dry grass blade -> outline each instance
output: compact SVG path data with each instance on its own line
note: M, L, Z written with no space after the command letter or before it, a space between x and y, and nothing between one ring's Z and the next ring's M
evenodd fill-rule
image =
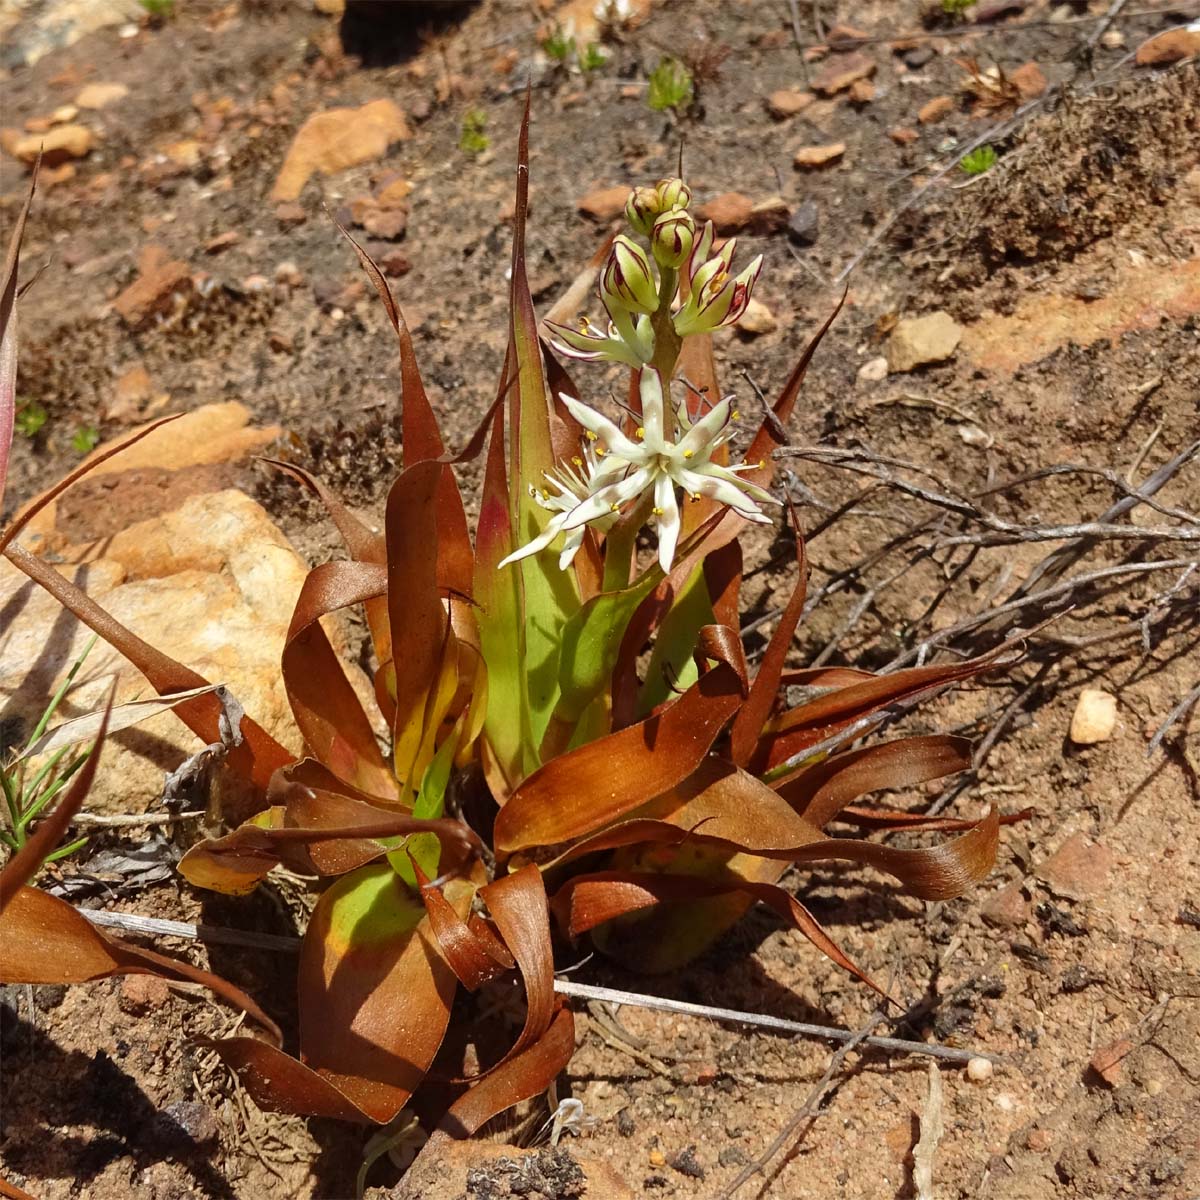
M929 1089L925 1107L920 1118L920 1137L913 1151L913 1179L916 1192L916 1200L935 1200L933 1188L933 1173L934 1159L939 1142L944 1132L942 1080L937 1066L931 1063L929 1067Z

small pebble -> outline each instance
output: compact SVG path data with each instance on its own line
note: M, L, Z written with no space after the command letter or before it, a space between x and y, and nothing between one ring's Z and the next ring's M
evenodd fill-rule
M870 359L861 366L857 373L857 377L860 382L871 383L879 382L886 378L888 371L887 359L881 355Z
M1069 735L1072 742L1078 745L1091 745L1110 740L1116 723L1117 705L1116 698L1102 689L1086 688L1081 692L1071 721Z
M993 1063L988 1059L980 1057L973 1057L967 1062L966 1073L970 1081L980 1083L985 1082L992 1078L994 1071Z

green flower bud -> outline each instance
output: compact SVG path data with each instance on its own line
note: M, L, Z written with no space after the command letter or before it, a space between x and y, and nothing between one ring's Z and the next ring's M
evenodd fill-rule
M640 187L633 190L628 197L625 207L626 218L634 231L643 235L650 235L655 219L661 210L657 189L646 187Z
M677 269L682 266L691 253L695 238L695 222L685 209L676 209L665 213L656 220L651 236L651 248L656 261L663 267Z
M668 212L675 209L685 209L690 205L692 198L691 191L681 178L668 178L659 181L656 189L659 202L659 213Z
M644 250L624 234L615 238L612 250L601 274L600 285L601 296L607 308L614 304L629 312L651 314L658 308L658 295L649 260Z

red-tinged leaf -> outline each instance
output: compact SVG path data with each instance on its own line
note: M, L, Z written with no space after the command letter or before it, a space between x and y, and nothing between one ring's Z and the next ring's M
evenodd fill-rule
M0 981L8 983L55 984L78 984L124 974L149 974L168 979L199 983L254 1018L278 1044L282 1036L277 1026L248 994L212 973L129 944L99 930L69 904L35 888L20 888L0 917Z
M336 495L315 476L299 467L279 460L263 459L262 461L290 476L308 488L318 497L342 538L347 551L354 561L386 565L386 546L382 531L371 529L349 510ZM377 660L381 664L389 663L392 657L386 595L364 600L364 608Z
M879 676L820 695L787 711L770 722L750 765L756 773L774 770L841 729L894 703L930 692L946 684L965 680L995 666L999 652L994 652L962 662L910 668Z
M399 341L402 396L401 416L404 466L408 468L429 460L445 461L445 446L421 377L410 332L400 307L395 301L385 278L371 258L349 233L339 226L355 250L363 267L383 302ZM473 561L468 524L460 491L453 470L446 464L441 471L437 487L438 567L439 586L446 591L469 594L473 570Z
M797 565L798 575L796 584L765 651L745 704L736 716L731 729L730 748L732 760L739 766L748 766L758 744L763 728L775 705L786 658L804 607L807 590L808 567L804 540L792 509L793 524L796 530Z
M740 542L735 540L708 555L703 562L704 577L716 623L737 629L741 624L740 593L743 570L743 556Z
M992 814L978 822L972 822L963 836L930 848L902 849L861 839L831 838L822 833L820 826L793 811L781 796L753 776L711 758L681 787L649 803L633 817L576 844L547 866L548 871L582 855L619 847L699 845L794 863L841 859L866 864L893 875L915 895L925 899L942 900L956 897L991 871L997 846L999 823ZM648 850L642 853L643 864L680 874L679 858L674 852L659 856Z
M744 699L741 682L731 665L722 663L702 676L682 697L655 716L549 761L520 785L497 816L494 832L495 849L507 853L537 845L550 845L588 834L681 783L694 771Z
M106 461L121 453L158 429L178 419L183 414L173 414L158 419L135 431L108 448L96 453L22 508L10 524L0 535L0 552L5 551L8 546L32 520L35 516L75 483Z
M146 677L159 695L209 686L207 679L142 640L120 623L81 590L48 565L17 545L9 545L4 553L15 566L49 592L76 617L127 658ZM293 756L248 715L241 720L242 743L230 748L224 763L238 776L248 781L258 792L240 798L237 809L226 815L233 821L243 820L265 806L265 792L275 771L293 760ZM223 707L211 692L178 706L173 711L181 721L207 744L221 741L219 723Z
M552 897L551 908L567 936L575 937L607 922L666 903L690 903L698 899L734 892L741 892L768 905L786 922L796 928L830 959L866 983L882 995L887 995L837 945L805 907L780 887L734 879L716 880L668 874L611 871L579 876L569 881Z
M200 842L186 853L178 866L184 877L197 886L230 894L249 893L281 860L300 871L328 876L345 874L374 861L396 848L395 839L419 833L433 833L442 845L445 869L457 869L482 853L482 845L474 832L458 820L415 818L349 786L311 758L284 769L272 783L271 798L277 804L225 836Z
M28 216L35 193L41 158L40 153L34 166L28 194L11 233L0 281L0 512L2 509L14 428L18 348L18 315L17 310L20 249ZM11 532L0 538L0 549L13 536Z
M473 992L499 975L515 967L515 961L504 945L477 915L466 922L449 902L440 888L431 884L416 859L411 859L418 881L430 926L442 954L460 982Z
M822 828L841 813L846 806L872 791L913 786L966 769L971 763L971 744L967 739L945 735L902 738L837 755L809 768L787 782L773 785L782 797L817 828Z
M94 780L108 728L116 684L110 690L93 748L64 795L52 811L39 821L23 845L0 870L0 915L4 912L13 898L33 877L62 840L71 821L79 810Z
M497 930L515 961L525 986L527 1005L526 1019L520 1037L502 1062L512 1059L541 1038L550 1023L554 1008L554 969L548 904L541 873L535 866L529 865L484 887L479 894L487 906Z
M862 808L851 805L843 809L838 816L839 821L873 831L888 832L964 832L977 826L977 821L962 818L936 817L900 810L876 808ZM1016 824L1031 819L1036 810L1030 806L1017 812L999 815L998 821L1001 826Z
M336 881L321 897L306 928L299 969L301 1059L372 1119L383 1124L393 1118L421 1082L444 1037L456 984L454 975L432 943L424 906L389 866L375 864Z
M36 1200L30 1194L2 1177L0 1177L0 1197L4 1197L7 1200Z
M451 1107L439 1125L438 1132L456 1138L468 1138L494 1117L523 1101L545 1092L569 1062L575 1051L574 1019L569 1008L560 1005L548 1027L538 1040L488 1073ZM436 1154L436 1142L432 1138L429 1144Z
M377 796L396 795L395 780L380 751L374 729L321 624L321 618L386 594L388 583L387 569L374 562L336 561L322 564L308 574L298 598L282 652L281 669L292 713L311 753L342 779Z
M797 687L818 689L842 687L862 681L876 678L876 673L867 670L845 667L817 667L785 670L780 677L780 688Z

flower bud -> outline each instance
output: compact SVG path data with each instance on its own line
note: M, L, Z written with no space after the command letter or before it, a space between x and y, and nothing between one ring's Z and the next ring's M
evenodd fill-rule
M692 197L690 189L680 178L668 178L659 181L656 189L660 212L668 212L674 209L685 209L690 205Z
M657 189L646 187L640 187L633 190L626 201L625 210L626 218L635 232L648 236L653 226L655 219L661 210Z
M608 308L611 302L630 312L650 314L658 308L658 295L649 260L644 250L626 236L618 235L601 275L600 286L601 296Z
M655 222L651 238L651 248L656 260L662 267L676 269L680 268L691 253L695 238L695 222L685 209L676 209L663 214Z

